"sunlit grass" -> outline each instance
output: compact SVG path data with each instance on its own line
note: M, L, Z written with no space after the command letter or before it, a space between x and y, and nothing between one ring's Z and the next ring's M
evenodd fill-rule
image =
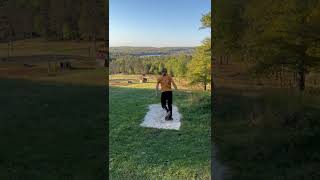
M147 83L140 83L140 81L141 75L121 74L111 74L113 75L109 75L109 85L112 86L121 87L136 88L151 89L155 89L156 87L157 77L158 79L159 75L146 75L147 81L148 79ZM173 77L174 80L179 90L188 91L203 91L201 86L199 85L192 85L188 82L187 78L183 78ZM208 85L208 87L207 91L210 91L210 85Z
M109 112L109 123L110 169L111 179L191 179L199 178L200 179L210 179L210 124L211 120L210 97L210 93L198 92L174 92L174 104L178 106L179 110L183 117L181 130L179 131L154 129L150 128L143 128L139 126L148 109L148 104L159 103L159 97L155 97L154 91L149 89L122 87L110 87L109 100L110 105Z

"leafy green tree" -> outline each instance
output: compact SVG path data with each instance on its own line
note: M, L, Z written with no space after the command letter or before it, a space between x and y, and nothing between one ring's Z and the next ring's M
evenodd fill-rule
M188 65L189 73L189 78L191 82L191 84L202 84L204 90L207 90L207 86L211 81L211 42L209 38L204 40L203 45L197 48L197 49L191 61Z
M211 81L211 38L206 38L202 43L202 45L197 48L196 51L193 56L192 59L188 65L188 75L191 84L202 84L204 90L207 90L207 86ZM211 11L203 16L201 20L202 24L202 28L211 28Z
M203 15L200 21L201 21L202 26L200 27L201 29L204 28L211 28L211 11Z
M259 12L253 10L259 4L249 4L247 11L247 18L254 28L252 29L247 29L247 34L251 34L251 36L246 36L246 42L252 42L248 45L256 54L260 54L255 59L256 66L254 66L256 74L272 72L276 70L279 71L282 66L294 72L298 75L298 87L301 92L305 89L305 82L307 74L315 67L319 66L319 57L317 57L311 53L312 49L316 49L317 47L316 43L320 36L316 33L320 30L316 28L315 23L319 17L319 1L308 0L304 1L294 0L289 0L285 2L281 1L276 2L269 0L258 7L260 10L267 5L270 9L266 12L261 11ZM258 14L269 18L256 19L252 18Z
M255 76L268 75L281 72L284 69L289 72L293 72L297 77L297 87L302 92L305 88L306 77L308 73L314 71L319 65L319 57L317 54L319 47L319 23L320 15L319 8L320 0L307 0L303 1L299 0L273 1L275 0L256 1L254 0L241 0L237 1L231 0L226 0L222 1L215 1L213 12L213 49L215 56L232 55L242 62L253 65L251 71Z

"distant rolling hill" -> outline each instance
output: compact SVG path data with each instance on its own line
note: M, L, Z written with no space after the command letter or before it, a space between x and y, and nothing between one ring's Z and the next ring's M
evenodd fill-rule
M112 54L125 55L133 55L137 56L148 55L173 55L182 53L191 55L194 52L195 48L196 47L163 47L159 48L155 47L134 47L126 46L123 46L119 47L110 47L110 52L112 56Z

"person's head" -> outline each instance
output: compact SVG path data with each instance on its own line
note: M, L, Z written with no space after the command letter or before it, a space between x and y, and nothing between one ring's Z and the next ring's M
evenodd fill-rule
M163 76L167 75L167 69L165 68L163 68L161 73L162 73Z

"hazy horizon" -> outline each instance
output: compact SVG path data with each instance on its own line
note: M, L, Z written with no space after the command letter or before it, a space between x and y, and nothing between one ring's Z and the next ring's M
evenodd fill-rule
M199 29L201 25L200 18L201 20L202 15L210 11L211 7L211 2L208 0L199 1L189 0L164 0L160 1L140 0L138 2L130 0L110 0L110 21L109 28L110 32L109 37L109 47L153 47L157 48L168 47L195 47L200 45L204 38L210 36L210 29Z
M109 48L113 48L126 47L142 48L194 48L198 46L163 46L159 47L153 46L109 46Z

